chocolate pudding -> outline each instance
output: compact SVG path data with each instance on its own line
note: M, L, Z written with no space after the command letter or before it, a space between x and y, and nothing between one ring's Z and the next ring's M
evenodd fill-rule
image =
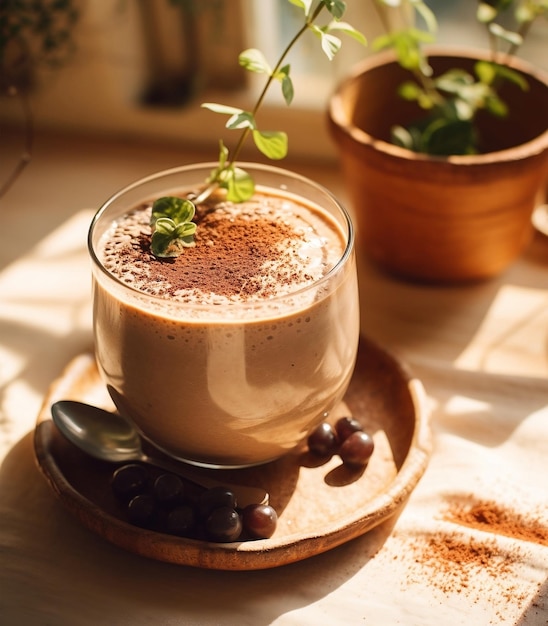
M348 244L349 233L319 204L293 193L258 186L253 200L240 204L212 201L197 207L195 244L175 259L158 259L150 252L150 217L152 201L139 203L105 221L108 214L102 214L103 230L92 227L90 239L94 261L94 327L98 366L120 412L131 420L148 440L175 457L200 465L212 467L241 467L270 461L293 449L341 398L349 381L355 360L359 327L357 284L353 253ZM184 187L171 195L185 195Z

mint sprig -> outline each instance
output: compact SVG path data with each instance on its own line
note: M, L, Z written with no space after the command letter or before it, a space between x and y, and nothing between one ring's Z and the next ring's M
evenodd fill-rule
M197 227L193 220L195 213L195 205L189 200L176 197L162 197L155 201L152 208L151 223L153 230L151 242L151 250L155 256L163 258L171 258L179 256L185 248L195 246L194 237Z

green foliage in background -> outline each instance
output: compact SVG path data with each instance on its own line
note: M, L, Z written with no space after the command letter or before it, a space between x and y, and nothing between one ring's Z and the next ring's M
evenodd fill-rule
M373 45L376 50L393 49L401 66L410 72L410 79L400 86L399 95L406 100L414 102L427 113L410 126L394 126L391 140L397 145L418 152L434 155L465 155L479 153L479 136L475 124L478 111L486 111L490 114L502 118L508 115L508 105L499 97L502 84L509 83L524 91L528 88L525 78L507 65L508 60L517 52L534 21L542 17L548 17L548 0L495 0L481 1L477 4L476 18L485 27L492 55L489 61L477 61L473 74L458 67L435 77L423 47L435 41L438 23L433 12L423 0L374 0L387 32L376 39ZM499 20L506 13L513 13L515 28L511 30L500 25ZM398 11L402 28L392 29L388 17L390 11Z

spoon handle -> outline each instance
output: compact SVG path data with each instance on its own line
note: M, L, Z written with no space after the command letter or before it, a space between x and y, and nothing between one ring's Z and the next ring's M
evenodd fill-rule
M231 483L218 478L203 475L198 469L196 470L175 460L171 460L168 458L153 457L143 453L140 460L145 463L149 464L169 472L177 474L189 482L206 489L217 486L223 486L228 488L234 493L239 507L244 508L250 504L268 504L269 500L269 494L262 488L251 486Z

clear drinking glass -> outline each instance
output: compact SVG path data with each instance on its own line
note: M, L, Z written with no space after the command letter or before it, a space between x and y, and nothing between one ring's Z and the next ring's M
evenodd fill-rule
M330 271L315 283L290 294L252 302L231 302L227 304L192 305L149 295L132 288L111 274L103 265L99 245L115 220L147 199L179 194L202 183L216 164L204 163L161 172L143 179L118 192L101 207L91 223L88 244L92 261L95 350L99 371L120 413L132 422L146 439L169 455L196 465L215 468L236 468L264 463L282 456L297 446L343 397L353 371L359 336L359 315L353 227L345 208L323 187L299 175L267 165L241 164L253 176L258 190L267 188L269 193L301 203L324 215L335 238L342 240L342 253Z

